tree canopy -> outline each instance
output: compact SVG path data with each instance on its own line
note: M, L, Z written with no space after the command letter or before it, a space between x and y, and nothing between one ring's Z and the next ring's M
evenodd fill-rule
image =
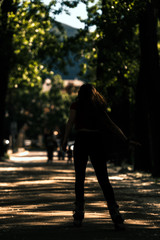
M50 13L57 14L62 11L63 3L59 10L54 9L56 1L52 1L49 5L45 5L42 1L22 1L19 0L11 2L3 2L0 14L1 18L1 34L3 38L1 40L6 49L1 48L1 58L4 62L4 54L7 55L6 63L10 64L5 69L4 75L7 72L6 80L3 75L1 83L8 91L2 91L3 101L3 113L1 116L5 114L10 123L15 120L18 124L18 129L20 129L24 123L29 124L32 129L29 133L36 136L48 122L50 118L49 116L52 116L52 128L65 122L67 112L65 108L65 104L70 101L66 94L62 94L63 83L61 77L55 74L53 70L59 67L62 71L65 70L65 63L64 58L68 51L68 45L66 35L61 25L54 20L54 17L51 18ZM43 92L43 86L47 78L50 79L51 90L48 92ZM4 103L6 98L6 106ZM8 40L8 34L10 37Z
M0 52L1 68L1 75L0 88L2 92L0 95L0 117L3 122L5 113L11 121L19 121L19 126L26 121L30 126L34 127L36 135L45 122L53 126L58 122L59 126L64 123L67 117L67 107L72 97L63 93L63 82L60 76L56 75L54 71L58 68L65 72L66 61L72 62L68 53L70 51L74 52L75 60L83 59L81 73L87 82L93 83L102 94L106 97L108 104L108 110L113 118L128 135L135 138L142 143L142 147L139 153L136 153L135 168L152 172L154 176L158 174L156 170L158 156L158 146L159 138L156 131L159 127L157 119L157 110L159 78L159 40L159 29L160 5L158 0L145 0L141 1L137 0L97 0L99 1L89 0L61 1L51 0L46 6L41 0L26 0L22 1L18 0L4 0L1 4L0 16L1 48ZM84 29L77 30L77 34L68 38L61 24L55 21L55 15L64 11L69 14L69 9L77 6L80 2L86 5L88 15L87 19L80 19L85 25ZM50 90L45 92L43 88L46 83L47 79L49 79ZM2 145L3 137L3 123L0 130L0 145ZM13 107L9 104L14 101ZM145 164L142 157L142 156L145 156ZM6 99L7 87L8 93ZM7 104L5 108L5 99ZM150 94L151 98L147 98Z

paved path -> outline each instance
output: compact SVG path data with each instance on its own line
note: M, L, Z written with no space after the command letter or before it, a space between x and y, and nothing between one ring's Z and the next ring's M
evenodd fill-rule
M86 208L85 220L82 227L78 229L72 226L72 213L74 197L74 169L72 164L67 164L67 161L61 161L55 160L50 166L46 162L46 152L29 152L16 153L11 155L10 160L0 163L0 240L8 239L13 240L51 240L62 240L60 239L69 240L123 240L160 240L160 182L154 180L147 174L143 174L138 172L134 173L132 171L119 168L111 164L108 165L110 179L115 191L116 197L125 220L127 229L123 232L116 232L110 219L102 193L95 176L91 164L88 164L85 188Z

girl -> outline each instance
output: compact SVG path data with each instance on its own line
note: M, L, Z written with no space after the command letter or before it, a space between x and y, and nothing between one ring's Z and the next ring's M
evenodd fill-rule
M75 195L76 197L74 214L73 215L74 221L74 225L81 226L82 221L84 217L84 185L87 162L89 156L99 183L104 195L105 200L106 200L111 217L116 229L123 229L124 225L123 224L124 220L119 212L119 208L116 202L114 192L109 180L108 175L107 169L106 162L109 157L109 146L107 149L107 141L109 144L109 136L116 136L121 142L128 143L128 139L121 130L108 116L106 111L107 105L104 99L98 91L90 84L85 84L80 87L77 100L71 104L70 111L69 119L67 123L63 141L62 146L63 150L66 151L67 140L71 131L73 125L77 131L75 142L74 151L75 182Z

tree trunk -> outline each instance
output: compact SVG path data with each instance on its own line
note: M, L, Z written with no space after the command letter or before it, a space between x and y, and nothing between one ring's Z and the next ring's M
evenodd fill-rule
M148 4L145 13L141 16L139 30L140 28L140 39L141 55L140 70L138 82L137 86L136 107L136 132L137 138L142 145L142 147L137 150L136 153L135 170L142 170L152 172L153 176L160 176L160 165L158 162L160 158L158 145L160 141L159 136L159 114L158 110L157 105L159 101L159 85L160 73L158 52L157 45L157 17L155 9L153 4Z
M4 128L5 110L5 102L7 91L8 81L9 77L10 65L10 58L12 50L12 34L11 30L8 26L7 16L9 11L10 10L12 5L12 1L10 0L4 0L1 7L0 20L0 46L0 74L1 72L0 79L0 160L2 156L3 158L4 152L4 146L3 141L5 132Z

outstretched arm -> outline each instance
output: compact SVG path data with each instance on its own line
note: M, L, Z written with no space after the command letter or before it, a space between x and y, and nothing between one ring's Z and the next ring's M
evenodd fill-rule
M121 139L122 139L122 141L126 142L128 139L123 132L110 118L106 112L105 115L106 121L106 126L108 130L112 132L112 133L116 135Z
M122 141L127 143L132 146L139 146L140 148L141 144L139 142L133 141L126 137L126 136L123 132L110 118L107 113L105 113L106 119L106 126L108 129L109 130L120 138Z
M67 140L69 136L75 122L76 112L76 110L72 109L71 108L69 118L67 123L66 125L65 132L63 140L62 147L63 151L66 151Z

